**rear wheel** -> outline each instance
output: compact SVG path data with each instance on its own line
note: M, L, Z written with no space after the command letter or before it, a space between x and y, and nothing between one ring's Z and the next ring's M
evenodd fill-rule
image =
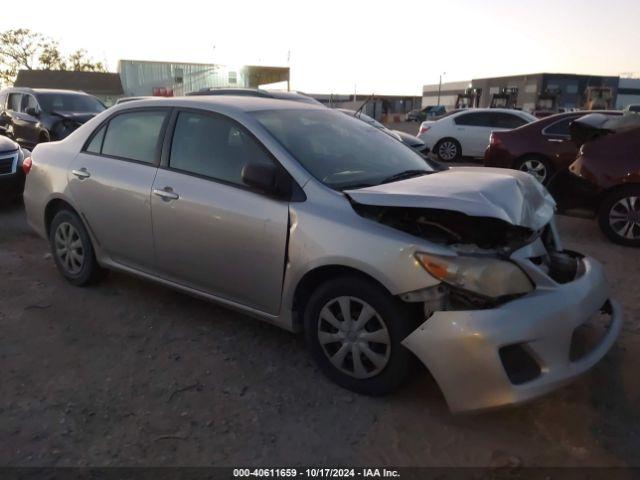
M515 169L529 173L541 183L546 184L551 177L552 173L552 168L549 162L546 158L539 156L529 156L517 161L514 166Z
M50 231L50 244L53 258L58 269L65 279L74 285L81 286L92 284L102 279L107 272L97 263L90 238L80 218L72 211L64 209L57 212L52 221Z
M312 295L305 309L305 335L314 360L326 376L344 388L360 393L371 395L382 395L396 390L406 379L411 370L414 359L411 353L400 342L417 326L416 317L408 306L374 283L355 276L335 279L321 285Z
M447 162L451 162L459 160L462 154L461 149L459 142L454 139L450 138L446 138L439 141L434 148L434 152L437 156L440 161Z
M614 242L622 245L640 247L640 185L630 185L618 189L607 196L604 200L599 211L598 217L599 225L604 234Z

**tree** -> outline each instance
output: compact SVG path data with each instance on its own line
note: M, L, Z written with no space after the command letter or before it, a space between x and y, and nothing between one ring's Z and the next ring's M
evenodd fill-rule
M15 29L0 32L0 83L12 84L20 69L68 70L105 72L106 68L103 63L94 61L84 49L78 49L66 58L60 51L58 42L28 29Z
M51 40L41 43L41 50L38 59L40 68L46 70L66 70L67 64L59 49L58 42Z
M79 49L74 52L68 57L68 61L70 65L70 69L76 71L95 71L103 72L107 71L102 62L94 62L87 54L86 50L82 49Z
M36 53L40 47L43 37L39 34L26 29L13 29L0 33L0 80L4 82L11 83L14 79L19 69L33 69L35 56Z

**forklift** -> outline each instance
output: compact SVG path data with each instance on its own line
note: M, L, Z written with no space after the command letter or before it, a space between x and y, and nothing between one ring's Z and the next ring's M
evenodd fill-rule
M476 108L479 106L482 89L468 88L462 94L458 94L455 106L456 109Z
M588 86L585 91L585 101L584 108L587 110L608 110L612 108L613 100L613 89L610 87L602 87Z
M491 99L490 108L508 108L513 109L517 108L518 92L518 87L512 87L510 88L504 88L500 89L499 93L493 94Z

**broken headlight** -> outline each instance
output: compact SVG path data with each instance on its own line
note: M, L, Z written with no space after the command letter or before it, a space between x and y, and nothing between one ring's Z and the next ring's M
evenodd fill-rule
M492 298L524 294L533 290L534 286L526 274L515 264L508 261L491 258L464 256L440 256L421 253L417 253L416 256L421 265L434 277L452 286Z

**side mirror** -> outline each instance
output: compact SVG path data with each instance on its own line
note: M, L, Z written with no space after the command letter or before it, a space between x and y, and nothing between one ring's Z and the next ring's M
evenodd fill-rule
M36 117L39 116L40 112L36 107L27 107L25 111L28 115Z
M269 195L283 199L290 199L292 191L292 180L288 174L280 167L271 163L249 163L243 167L241 174L242 179L245 184Z

